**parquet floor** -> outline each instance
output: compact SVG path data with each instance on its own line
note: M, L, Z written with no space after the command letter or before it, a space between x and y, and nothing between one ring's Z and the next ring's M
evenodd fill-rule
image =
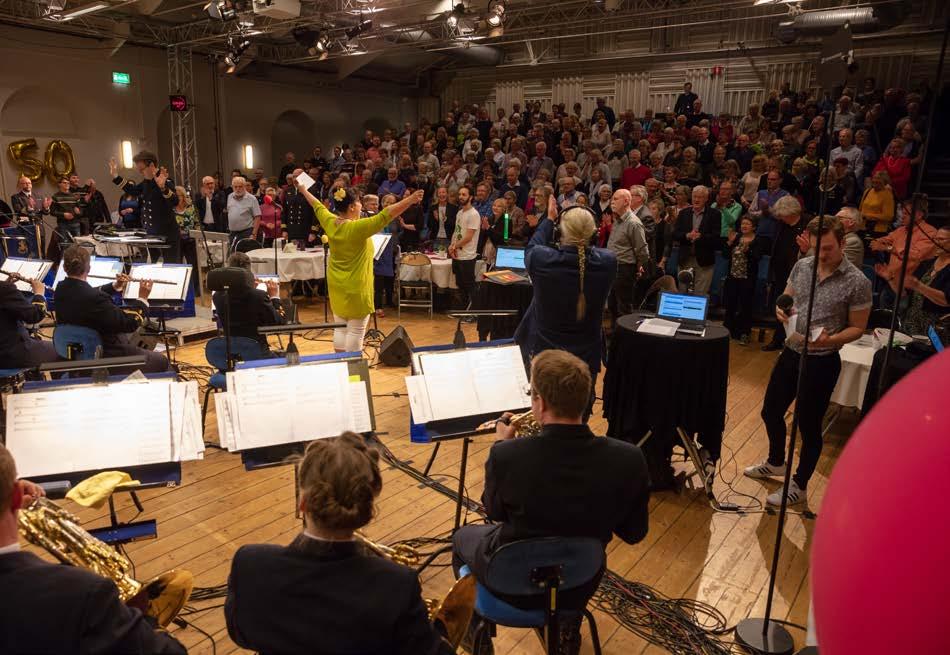
M146 517L158 519L159 539L131 544L128 548L141 580L177 566L194 572L198 587L226 583L232 554L242 544L265 542L287 544L301 527L294 517L293 471L289 465L246 473L238 456L209 448L203 461L185 463L183 484L179 488L143 492ZM609 545L609 568L631 580L647 583L668 596L694 598L713 604L726 615L731 625L748 615L762 616L777 518L764 513L740 515L712 512L702 492L686 488L682 493L657 493L651 498L649 535L639 544L630 547L616 539ZM763 499L777 484L764 484L741 477L741 467L763 459L768 447L759 412L774 354L736 345L731 348L723 475L737 491ZM365 532L382 544L411 537L440 535L451 529L455 507L449 499L422 487L398 470L384 470L384 487L378 503L378 514ZM808 556L814 521L791 515L786 526L774 607L776 617L804 625L809 601ZM423 468L432 446L412 444L408 436L408 400L380 395L403 390L407 369L380 366L371 372L377 423L382 439L398 457ZM398 323L394 313L378 322L385 334L401 321L417 345L450 342L456 323L440 315L431 320L417 310L405 313ZM604 614L596 616L606 654L664 653L640 640ZM829 436L818 470L809 487L810 507L818 511L829 472L844 442L852 425L842 419ZM544 652L532 631L500 629L494 648L501 654L540 654ZM220 606L189 618L214 638L218 654L241 652L229 639ZM472 497L480 497L484 475L483 466L492 437L479 437L471 448L466 488ZM451 486L458 472L460 443L445 443L432 472ZM450 568L428 568L421 577L425 595L439 598L451 586ZM175 633L194 654L212 653L209 640L194 629L176 629ZM204 365L203 341L178 350L180 360ZM323 308L319 301L301 306L301 321L322 321ZM331 343L298 340L302 354L332 351ZM78 515L92 526L106 522L105 511L82 510ZM206 441L217 439L212 403L206 425ZM122 494L120 516L130 518L135 510ZM591 423L595 432L604 433L604 419L595 417ZM722 501L726 486L717 479L716 491ZM798 646L803 645L804 634L792 629ZM319 406L312 408L315 421L321 415ZM467 326L470 340L476 339L472 326ZM223 601L198 604L209 608ZM749 500L738 497L733 500L744 505ZM585 639L584 653L593 652Z

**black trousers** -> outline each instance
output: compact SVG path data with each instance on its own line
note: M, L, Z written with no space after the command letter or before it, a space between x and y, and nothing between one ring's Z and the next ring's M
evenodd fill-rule
M629 314L633 311L633 301L638 267L634 264L626 264L620 263L618 267L618 272L608 299L608 309L614 326L619 317Z
M374 275L374 305L376 309L380 309L384 307L390 307L394 306L393 300L394 292L394 276L388 276Z
M726 313L724 324L729 330L732 337L737 339L742 336L750 333L753 313L755 284L755 280L747 278L743 279L728 277L725 281L723 296Z
M474 296L475 282L475 259L466 260L452 259L452 271L455 276L456 283L463 295L464 308L468 308L472 301Z
M800 460L793 479L801 489L805 489L816 467L822 451L822 423L841 369L840 355L836 352L828 355L809 355L803 385L802 397L798 405L798 426L802 441ZM796 397L800 354L786 347L781 353L773 369L766 392L761 413L769 438L769 464L780 465L785 462L787 433L784 415Z

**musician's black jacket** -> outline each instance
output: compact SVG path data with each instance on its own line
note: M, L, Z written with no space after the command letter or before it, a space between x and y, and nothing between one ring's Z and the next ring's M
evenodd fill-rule
M646 536L648 527L649 478L645 459L638 447L615 439L595 436L587 425L554 424L545 426L539 436L501 441L492 446L485 468L485 483L482 499L489 519L502 525L486 536L478 551L482 564L501 545L518 540L553 536L598 538L606 547L614 533L627 543L637 543Z
M154 655L184 655L187 651L176 639L167 633L158 631L138 610L130 608L120 601L116 587L113 582L80 568L45 562L31 553L14 552L0 555L0 602L0 653L7 655L53 653L58 655L112 653Z
M40 322L46 315L45 297L36 295L28 299L11 281L0 282L0 361L4 367L12 367L29 364L29 358L23 344L30 337L22 324L31 324Z
M257 334L257 327L285 324L283 309L278 298L271 299L266 292L255 288L236 288L230 290L230 302L226 304L223 292L214 292L213 301L223 326L228 316L228 309L230 305L231 313L230 331L233 337L246 337L260 342L266 351L267 347L266 337Z
M108 342L108 337L136 331L144 322L142 311L145 307L136 300L129 300L134 306L121 308L113 303L112 298L113 287L111 283L98 287L93 287L83 280L67 277L57 285L54 295L57 324L78 325L96 330L103 338L104 342Z
M365 552L362 546L354 542L324 542L300 534L288 547L266 544L242 546L235 554L229 579L225 613L229 636L238 645L265 655L278 654L443 655L455 652L437 634L428 620L417 573L413 569Z
M138 183L117 176L112 182L125 193L138 197L140 201L140 214L143 227L149 235L164 236L169 244L176 244L180 239L180 230L172 208L178 203L173 180L167 180L164 188L159 188L154 179L144 179Z

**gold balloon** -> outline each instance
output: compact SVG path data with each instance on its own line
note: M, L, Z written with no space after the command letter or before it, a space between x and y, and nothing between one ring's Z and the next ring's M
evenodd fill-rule
M40 180L44 172L44 165L42 161L25 155L30 151L37 150L38 147L35 139L31 138L12 142L8 146L8 153L18 170L19 174L27 177L35 183Z
M61 178L70 176L75 170L75 165L73 153L70 146L64 141L59 139L54 139L48 144L45 154L45 166L48 177L55 185ZM57 159L62 160L63 165L62 169L57 167Z

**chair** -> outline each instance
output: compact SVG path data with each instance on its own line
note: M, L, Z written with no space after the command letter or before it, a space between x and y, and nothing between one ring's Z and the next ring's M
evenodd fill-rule
M54 347L59 357L68 360L87 360L98 359L102 357L102 339L98 332L90 328L76 325L62 324L54 328L53 339Z
M479 618L472 635L472 655L482 655L493 652L490 639L494 634L496 625L521 628L546 629L546 653L557 654L560 633L558 627L559 619L580 614L588 620L595 655L601 655L601 646L595 620L588 608L560 608L560 593L588 585L605 570L605 555L603 545L599 540L588 538L540 538L509 543L498 549L490 559L484 580L478 581L475 611ZM519 609L497 598L494 594L523 598L537 609ZM471 572L464 565L459 573L463 576Z
M893 312L891 309L879 308L871 311L867 325L867 330L872 330L876 328L882 328L889 329L893 316ZM903 329L899 316L895 325L896 330L900 331Z
M431 277L431 260L423 253L409 253L401 258L400 267L409 267L412 272L409 276L414 279L404 282L398 270L396 278L397 318L401 316L402 307L413 307L428 308L430 320L433 314L434 292ZM403 288L426 290L424 298L416 298L404 297L402 292Z
M205 350L206 361L218 370L210 376L202 409L202 426L204 426L210 395L214 392L226 390L227 352L227 343L225 337L215 337L207 342ZM262 351L261 344L257 341L247 337L231 337L231 350L232 358L236 361L251 361L264 358L266 354Z
M234 246L234 252L246 253L255 250L264 248L263 247L262 243L256 240L249 238L245 238L236 242Z

